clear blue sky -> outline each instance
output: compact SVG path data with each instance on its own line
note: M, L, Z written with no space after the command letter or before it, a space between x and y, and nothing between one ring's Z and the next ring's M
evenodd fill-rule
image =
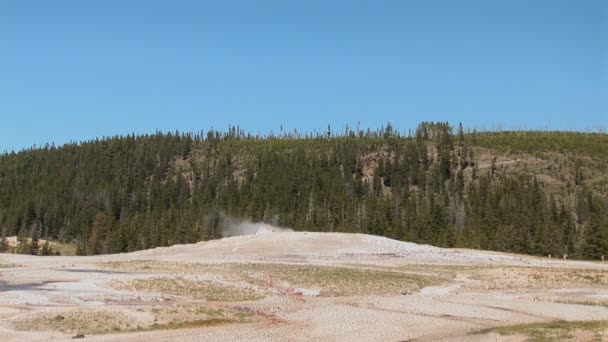
M335 1L248 0L236 1L72 0L0 0L0 151L117 134L163 130L197 131L237 124L253 133L279 130L281 125L288 129L310 130L360 124L364 127L378 127L390 120L397 129L409 129L422 120L462 121L467 126L490 127L500 122L504 127L585 130L608 127L608 1L572 0L458 0Z

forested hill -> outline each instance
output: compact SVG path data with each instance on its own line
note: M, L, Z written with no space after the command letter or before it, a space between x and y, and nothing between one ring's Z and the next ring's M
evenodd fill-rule
M114 253L219 238L226 218L271 222L297 230L366 233L439 246L476 248L596 259L608 252L608 134L552 132L466 132L443 123L423 123L409 135L396 133L390 126L377 131L355 131L347 129L338 134L330 131L319 134L284 133L279 136L255 137L233 127L224 133L212 131L205 134L156 133L152 135L115 137L58 147L49 146L0 155L0 228L3 236L47 238L76 243L81 254Z

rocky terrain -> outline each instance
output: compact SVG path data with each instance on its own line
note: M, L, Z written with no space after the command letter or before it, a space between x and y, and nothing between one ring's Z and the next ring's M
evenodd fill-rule
M553 340L594 341L608 339L608 264L458 249L446 249L398 241L370 235L338 233L282 232L265 227L256 234L231 237L212 241L105 256L57 256L47 257L0 254L0 336L2 341L67 340L78 337L94 341L233 341L237 340L258 341L494 341Z

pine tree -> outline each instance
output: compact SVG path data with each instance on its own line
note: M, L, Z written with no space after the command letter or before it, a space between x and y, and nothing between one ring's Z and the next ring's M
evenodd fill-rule
M530 253L562 253L583 258L600 253L607 240L605 215L601 214L607 195L600 183L589 183L595 174L583 160L589 158L598 169L605 165L606 134L528 132L524 134L508 132L465 132L460 123L454 133L448 123L424 122L404 138L389 123L383 129L351 132L307 134L282 132L280 136L266 137L247 135L234 125L225 133L214 131L186 134L175 132L107 138L59 147L33 149L15 153L0 154L0 226L6 236L18 235L18 252L30 254L35 250L29 237L33 236L75 243L79 254L113 253L221 237L221 214L287 225L299 230L368 232L407 240L451 246L498 249ZM564 189L535 182L533 173L543 172L515 165L509 170L497 167L497 159L505 154L533 155L541 160L544 152L560 152L569 161L561 162L558 177L564 176Z
M590 259L599 259L603 255L607 255L606 241L602 235L602 231L599 219L595 215L590 218L589 223L586 229L585 238L583 246L582 251L583 256Z
M23 226L18 233L17 238L17 253L22 254L30 254L31 252L31 245L29 239L27 238L27 234L26 230Z
M459 123L458 132L458 142L459 146L463 147L465 143L464 131L462 123Z
M98 212L92 225L91 230L91 236L88 241L88 244L86 252L88 254L102 254L107 252L107 246L106 239L111 226L111 220L110 216L103 212Z
M37 229L33 229L33 232L30 239L28 254L34 255L38 255L40 247L39 242L38 232Z

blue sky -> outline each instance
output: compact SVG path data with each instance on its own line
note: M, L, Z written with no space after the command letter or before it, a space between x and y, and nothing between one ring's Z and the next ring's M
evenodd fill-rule
M266 0L191 1L117 0L64 1L0 0L0 151L23 148L48 142L61 143L130 132L143 133L164 130L196 131L238 125L254 133L278 131L280 126L301 131L345 126L378 127L389 120L396 128L405 130L424 120L461 121L468 127L544 128L578 130L608 129L608 1L516 0L476 1L400 0L396 1Z

